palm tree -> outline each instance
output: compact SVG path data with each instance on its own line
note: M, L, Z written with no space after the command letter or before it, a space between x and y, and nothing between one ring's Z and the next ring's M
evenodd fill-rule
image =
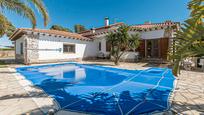
M193 0L191 1L190 1L188 5L188 9L192 10L191 11L190 18L186 21L190 21L194 23L190 26L196 26L203 23L204 13L204 0Z
M110 43L111 47L110 55L113 56L115 65L118 65L119 63L119 61L121 57L125 52L126 51L131 49L131 50L135 51L135 50L139 45L139 34L129 35L128 32L130 28L128 28L130 27L125 25L120 27L119 27L116 32L110 32L107 36L107 42Z
M173 70L174 75L178 75L180 71L180 64L182 60L188 57L191 57L199 55L204 55L204 32L204 24L203 20L204 16L204 0L191 0L193 1L189 2L189 8L191 11L191 17L187 20L185 22L183 27L181 27L181 31L178 31L175 39L174 40L174 44L171 49L173 49L176 51L171 51L170 54L171 59L174 61Z
M176 75L178 74L180 69L179 70L180 63L182 60L188 57L190 57L200 55L204 55L204 44L202 40L204 39L204 33L203 35L204 29L204 24L197 26L196 29L192 28L189 27L193 24L190 24L186 23L186 27L188 28L181 28L181 31L179 32L177 32L177 37L175 39L173 47L174 47L175 51L176 52L172 53L170 57L174 60L174 64L173 69L174 74Z
M43 17L44 21L44 26L46 26L48 24L49 18L47 11L42 1L43 0L0 0L0 9L2 12L0 12L0 36L4 35L8 30L10 26L7 25L10 23L6 17L5 17L3 13L1 13L5 10L7 10L12 11L22 16L27 18L31 21L32 27L33 28L37 27L36 26L36 19L35 15L33 11L30 7L27 6L28 3L33 4L36 8L37 9L39 10Z

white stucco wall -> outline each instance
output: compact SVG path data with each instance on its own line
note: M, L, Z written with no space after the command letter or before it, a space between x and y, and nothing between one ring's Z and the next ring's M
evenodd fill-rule
M106 55L108 55L110 53L106 51L106 40L105 35L96 36L98 37L93 41L84 41L73 39L59 37L44 35L40 35L38 43L38 47L39 61L48 60L70 59L80 58L93 57L97 57L100 52L99 51L99 42L101 42L101 52L102 52ZM154 30L156 31L141 32L140 34L142 39L155 39L162 38L164 35L164 30ZM63 44L75 44L75 53L63 53ZM24 38L27 37L24 35L16 41L16 54L20 54L20 43L24 42ZM135 58L137 54L134 52L126 52L122 57L122 59L135 59ZM135 32L129 32L129 34L135 34ZM59 50L60 48L61 50L61 51Z
M94 42L97 43L98 49L99 52L107 53L106 52L106 41L105 37L100 37L96 39L95 38ZM101 44L101 51L100 51L99 50L99 41Z
M70 39L66 38L62 38L51 36L44 36L40 35L39 44L39 60L60 59L70 59L79 58L92 57L96 57L97 53L98 44L95 43L90 41L85 41ZM75 44L75 53L63 53L63 44ZM58 50L61 49L61 51Z

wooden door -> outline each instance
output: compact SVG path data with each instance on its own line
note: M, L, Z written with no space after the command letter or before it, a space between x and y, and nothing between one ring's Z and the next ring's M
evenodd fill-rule
M137 50L139 53L140 57L143 57L141 58L145 57L145 40L141 40L140 43L140 45Z
M169 45L169 38L161 38L160 41L160 49L159 47L160 51L160 55L162 59L167 60L167 57Z

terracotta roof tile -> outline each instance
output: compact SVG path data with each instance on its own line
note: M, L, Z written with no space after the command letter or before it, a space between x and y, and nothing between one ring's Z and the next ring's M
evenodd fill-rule
M86 37L92 37L96 35L106 34L108 31L116 29L114 28L122 25L124 25L124 23L122 22L118 23L112 24L108 26L98 27L100 28L94 28L95 33L94 31L93 33L93 29L92 29L78 33L81 34Z
M37 29L25 28L19 28L19 30L18 28L10 38L11 40L15 40L19 38L15 38L19 35L20 35L24 34L29 31L34 32L41 33L45 35L46 34L58 36L62 36L66 38L70 38L82 40L92 40L92 39L85 37L80 34L68 32L55 30L38 29Z
M167 21L163 23L153 23L141 24L130 26L133 28L147 29L149 29L157 27L161 27L172 26L180 23L178 22Z
M79 33L63 32L65 31L52 30L34 29L29 29L31 28L25 29L27 28L21 28L15 31L13 35L9 38L12 40L15 40L19 38L19 35L24 34L24 32L29 31L41 33L53 35L66 37L69 38L77 39L82 40L93 40L94 37L99 35L103 35L109 33L110 31L114 31L116 30L118 26L124 25L124 23L120 22L122 23L118 23L107 26L105 26L98 28L94 28L94 33L93 30L89 30ZM164 27L177 25L181 23L178 22L167 21L163 23L151 23L141 24L130 26L131 28L130 32L131 31L151 31L159 29L163 29Z
M155 30L162 29L168 26L173 26L179 24L179 22L165 21L167 22L161 23L151 23L141 24L130 26L130 28L131 26L130 31L151 31ZM106 26L98 28L94 28L95 32L92 31L94 30L89 30L79 33L86 37L93 38L98 35L106 34L111 31L116 31L114 30L118 29L113 27L117 27L125 24L123 23L115 23L117 24L113 24L109 26Z

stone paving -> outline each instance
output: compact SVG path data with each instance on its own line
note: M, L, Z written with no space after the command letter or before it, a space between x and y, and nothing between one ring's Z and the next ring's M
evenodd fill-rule
M204 72L197 72L185 71L181 71L181 75L178 78L177 86L175 90L173 95L172 110L177 113L185 114L190 115L204 115Z
M17 82L16 78L12 75L13 73L8 70L10 69L6 68L0 68L0 115L7 115L24 114L28 114L26 113L33 114L39 114L37 115L43 114L42 112L36 104L32 99L27 93L21 85Z
M25 85L23 88L21 82L14 77L16 73L7 68L0 68L0 115L27 114L36 114L38 115L46 113L44 112L46 111L42 111L42 108L49 108L49 109L54 107L55 106L51 105L45 107L42 105L44 104L40 105L32 98L37 98L38 102L44 100L44 102L48 101L44 99L48 98L49 97L44 97L39 100L39 95L29 95L29 92L25 90ZM180 76L178 78L177 82L177 86L173 94L171 99L172 103L171 111L173 111L174 112L169 112L161 113L166 115L171 114L197 115L204 115L204 72L200 72L182 71ZM146 63L122 63L118 66L113 66L113 63L109 62L97 62L99 61L93 62L94 61L90 62L85 61L87 62L81 62L83 63L96 64L121 68L130 69L146 69L150 67L154 67L156 65L150 65ZM62 115L60 114L78 115L78 113L73 113L64 111L60 111L56 114ZM9 66L12 67L16 67L20 65L16 65L14 66ZM160 65L159 67L164 67L164 65ZM28 89L33 90L32 88L28 88ZM48 111L48 109L45 110Z

